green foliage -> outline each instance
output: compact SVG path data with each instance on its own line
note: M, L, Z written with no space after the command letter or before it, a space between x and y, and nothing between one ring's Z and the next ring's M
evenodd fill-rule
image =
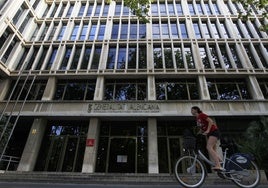
M250 125L244 134L239 146L241 150L241 152L249 153L253 154L259 167L267 172L268 172L268 162L267 164L268 154L268 117L262 117L258 120L254 121L249 124Z
M268 5L268 0L233 0L233 2L238 3L242 3L240 4L244 7L245 11L241 10L239 13L239 17L244 20L253 19L254 19L252 15L253 15L253 8L254 6L256 10L261 12L261 14L262 18L267 19L268 17L267 11ZM268 24L263 24L260 29L264 31L268 31Z
M133 14L137 16L139 20L145 23L147 23L149 22L148 15L150 7L150 5L152 1L150 0L124 0L124 5L128 7L129 7ZM112 0L107 0L109 4Z

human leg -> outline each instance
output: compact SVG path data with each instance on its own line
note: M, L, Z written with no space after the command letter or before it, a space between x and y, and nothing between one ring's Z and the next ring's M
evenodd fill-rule
M216 151L216 147L217 141L218 140L217 137L213 136L209 136L207 141L207 145L206 147L208 151L208 152L212 158L215 163L215 167L213 168L218 169L220 169L221 168L219 158L220 160L220 158L217 153Z

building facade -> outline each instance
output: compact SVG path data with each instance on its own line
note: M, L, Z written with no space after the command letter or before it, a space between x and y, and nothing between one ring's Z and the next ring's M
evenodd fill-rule
M206 113L213 117L220 128L223 135L230 138L239 138L250 122L268 114L268 34L258 28L267 22L256 9L251 20L240 20L238 14L239 10L243 9L239 3L234 3L230 0L157 0L152 3L150 9L149 23L140 22L120 0L108 4L103 0L1 0L0 5L0 105L1 115L10 139L6 139L7 144L1 157L2 167L6 168L11 156L16 156L18 163L7 167L12 170L23 171L33 171L129 173L172 173L174 161L182 153L182 137L184 129L195 125L195 121L190 112L191 106L198 106ZM1 139L7 138L1 133Z

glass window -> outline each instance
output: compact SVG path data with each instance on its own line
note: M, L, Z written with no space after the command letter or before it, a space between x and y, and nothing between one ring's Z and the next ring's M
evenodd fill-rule
M11 34L11 32L9 30L5 30L1 37L0 38L0 49L1 49L6 41L9 41L7 40L8 38Z
M152 16L156 16L159 15L158 12L158 7L157 9L158 5L156 4L151 4L151 12Z
M225 45L221 45L219 46L220 50L220 51L222 55L222 59L224 63L226 69L233 68L233 67L230 60L227 52L226 47Z
M220 15L221 13L216 2L212 2L213 4L214 10L216 14L216 15Z
M211 99L214 100L240 100L249 99L251 98L250 95L248 91L246 82L238 80L226 80L228 79L222 80L212 80L208 79L207 82L208 87Z
M160 15L162 16L166 16L167 14L166 5L161 3L160 5L159 3Z
M97 24L96 23L92 23L91 29L89 35L89 40L94 40L95 38L96 31L97 27Z
M108 55L107 59L107 63L106 68L109 69L114 69L115 65L116 53L116 47L111 47L110 46Z
M88 64L90 59L91 51L91 47L87 46L86 46L83 56L83 58L81 64L81 69L87 69L88 68Z
M28 14L24 19L24 20L19 28L19 30L22 34L26 26L29 22L29 21L31 18L32 17Z
M153 39L159 39L160 37L160 25L156 23L153 23L152 26L153 35Z
M62 40L67 26L66 25L65 23L62 27L57 39L58 40Z
M50 70L53 64L57 54L58 48L53 48L51 55L46 67L46 70Z
M42 41L44 40L48 30L48 25L46 24L43 30L43 31L42 35L41 35L39 40Z
M194 100L199 99L199 94L197 85L196 81L192 80L156 80L156 99L159 100Z
M244 48L249 59L251 64L253 67L254 68L259 68L255 58L251 51L249 46L244 45Z
M75 24L75 25L72 32L70 40L75 40L79 29L79 24Z
M176 64L177 68L185 68L183 60L182 51L181 46L174 46L174 52Z
M195 65L193 57L192 51L190 47L186 47L184 48L185 54L185 59L189 69L194 69L195 67Z
M212 68L211 67L209 60L209 56L208 55L205 47L199 47L199 49L201 60L203 64L204 68L208 69Z
M20 7L16 13L12 20L14 24L15 25L16 25L18 21L21 17L23 13L26 9L25 10L24 5Z
M178 3L177 5L176 3L177 15L181 16L179 15L183 15L183 12L182 5Z
M138 25L135 23L131 23L130 26L130 34L129 38L132 39L137 39L137 31Z
M71 63L70 69L77 69L77 66L81 55L82 47L77 47L75 50L75 55L74 53L73 61Z
M146 25L144 24L139 24L139 39L145 38L146 36Z
M198 23L193 23L193 25L195 33L196 38L201 38L201 34L200 30L199 25Z
M171 28L172 38L179 38L178 28L176 23L171 23L170 26Z
M169 2L168 7L169 16L170 15L172 16L175 15L175 11L174 6L172 3L171 5L169 1L168 4Z
M242 64L236 50L235 46L231 45L229 46L232 54L232 57L238 69L239 68L243 68Z
M119 47L117 61L117 69L125 69L126 61L126 47Z
M115 7L115 11L114 15L116 16L120 16L121 15L121 11L122 5L121 3L115 2L117 3Z
M162 52L162 48L160 47L154 46L153 52L154 64L154 68L161 68L162 70L163 66L163 61Z
M162 32L162 38L165 39L169 39L170 37L169 32L169 28L167 23L163 23L161 24Z
M98 69L99 65L100 58L101 54L101 47L95 47L94 54L93 52L93 57L91 67L91 69Z
M118 38L119 24L118 23L114 23L113 26L112 30L112 34L111 39L117 39Z
M58 27L58 23L55 23L55 24L48 38L48 40L53 40L55 33Z
M20 59L19 63L17 65L16 70L20 70L22 66L24 63L29 51L29 48L25 48L22 50L24 50L23 54Z
M194 8L193 4L189 4L188 2L188 4L190 15L195 15L196 14Z
M95 85L95 81L93 80L59 80L56 87L56 91L54 96L54 100L93 100L94 96Z
M59 12L57 17L62 17L65 9L66 9L66 4L62 4L62 6L60 10L60 12Z
M122 23L121 26L121 30L120 39L127 39L128 37L128 24L124 23Z
M260 45L254 45L254 47L258 55L258 56L260 59L264 67L268 68L268 62L267 58L265 58L263 57L268 57L267 54L267 49L266 47L266 52L264 52L264 50L262 54L261 47Z
M56 12L58 8L58 5L55 5L52 12L51 13L50 17L54 17Z
M67 68L68 62L70 58L72 50L72 48L70 47L68 47L65 52L65 54L62 61L60 68L60 70L66 70Z
M212 13L210 7L208 3L205 3L206 10L206 14L209 15L213 14Z
M136 69L137 52L136 46L130 46L128 49L128 69Z
M106 25L106 23L101 23L99 27L98 37L97 40L103 40L104 38L105 31Z
M73 3L72 5L71 3L66 16L69 17L71 16L74 6Z
M206 38L211 38L211 37L208 27L207 23L202 23L202 28L204 35L203 37Z
M105 4L103 10L102 16L107 16L108 14L109 9L109 5L107 4Z
M85 9L86 5L84 4L82 4L79 11L78 16L81 17L83 16Z
M40 70L41 69L43 64L48 51L48 47L44 46L43 49L42 53L38 62L35 68L35 70Z
M215 23L211 23L212 32L213 32L215 38L219 38L219 33Z
M215 68L222 68L221 63L220 65L219 57L217 51L216 46L210 45L209 48L212 60L213 63Z
M172 53L172 50L170 46L165 46L164 49L164 59L165 67L168 68L174 68Z
M33 80L28 80L24 86L24 82L26 81L22 80L20 81L19 81L15 88L15 89L11 97L11 100L32 100L41 100L42 97L46 86L46 80L35 80L33 83ZM13 86L9 91L7 96L6 97L7 100L11 94L13 90ZM29 87L32 82L33 84L31 88L29 88ZM15 85L15 81L14 82L13 80L12 85ZM27 91L30 89L30 92ZM27 95L28 93L28 97Z
M30 57L29 61L27 61L27 65L25 69L26 70L30 70L31 69L34 62L36 58L38 52L40 48L41 47L34 47L33 52L31 55L31 59Z
M81 34L80 35L79 40L85 40L86 39L86 35L88 30L88 26L85 22L82 28Z
M147 50L146 46L142 45L139 45L138 48L139 49L138 56L138 65L139 67L137 68L142 69L146 69L147 67Z
M188 38L188 32L187 34L186 24L184 23L180 23L181 34L181 38Z
M91 16L93 9L93 5L91 4L90 3L87 11L86 16Z
M6 62L9 57L11 53L15 48L16 43L18 42L16 38L12 40L8 48L4 54L1 60L5 63L6 63Z
M99 3L96 7L94 16L100 16L101 6Z
M119 81L115 80L116 81L108 81L105 85L105 94L104 99L107 100L121 101L134 100L146 100L147 98L146 81L144 80L134 81L136 80L128 80L124 81L124 80Z
M220 23L221 29L221 30L223 34L222 38L229 38L229 34L226 28L225 23Z
M200 3L196 3L197 8L198 12L199 15L203 15L204 13L202 7Z
M265 99L268 99L268 80L258 80L261 90Z

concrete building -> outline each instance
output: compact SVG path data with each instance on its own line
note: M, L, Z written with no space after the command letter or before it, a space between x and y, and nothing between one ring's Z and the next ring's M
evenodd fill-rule
M2 158L1 164L6 168L11 156L17 156L18 164L11 163L9 169L20 171L48 171L69 172L172 173L174 161L182 153L182 135L185 128L195 125L195 121L190 112L191 106L198 106L215 120L224 136L234 139L240 137L242 132L246 130L250 122L268 114L268 40L267 33L259 30L260 26L267 22L256 9L254 19L242 21L237 15L242 6L229 0L193 0L189 1L159 0L154 1L150 9L149 23L140 22L120 0L106 4L106 0L0 0L0 111L6 125L14 125L7 129L11 134L5 154Z

